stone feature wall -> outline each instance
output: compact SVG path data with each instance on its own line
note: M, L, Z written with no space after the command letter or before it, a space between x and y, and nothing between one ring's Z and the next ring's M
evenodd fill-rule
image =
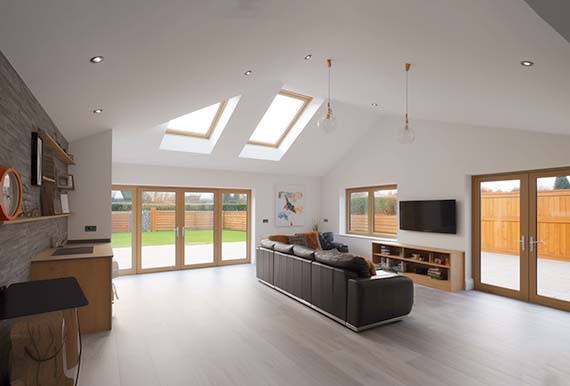
M40 129L48 133L65 148L69 145L50 118L4 55L0 51L0 166L14 168L21 174L23 186L23 209L29 211L40 206L40 187L31 185L31 133ZM0 225L0 286L27 280L29 276L30 258L50 246L52 238L64 238L67 234L67 219L63 219L6 225ZM8 364L8 327L6 323L0 323L0 385L4 385ZM60 161L56 160L56 170L65 173L67 169Z

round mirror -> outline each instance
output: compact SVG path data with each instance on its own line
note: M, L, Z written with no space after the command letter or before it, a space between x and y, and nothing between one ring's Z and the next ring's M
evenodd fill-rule
M12 173L8 173L4 179L3 188L3 195L4 201L3 206L8 216L14 216L18 210L19 194L17 181L16 176Z

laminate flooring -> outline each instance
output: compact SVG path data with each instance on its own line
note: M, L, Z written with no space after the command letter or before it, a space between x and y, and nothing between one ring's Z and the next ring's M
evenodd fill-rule
M448 293L420 286L415 287L415 304L411 315L402 321L360 333L356 333L257 281L253 264L121 277L115 280L120 298L115 307L112 332L83 336L83 360L79 385L84 386L280 385L327 385L451 386L538 385L557 386L570 385L570 313L474 291Z

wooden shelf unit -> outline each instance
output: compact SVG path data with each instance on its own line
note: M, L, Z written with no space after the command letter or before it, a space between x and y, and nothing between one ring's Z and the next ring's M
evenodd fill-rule
M464 252L460 251L411 245L394 242L388 242L372 241L372 257L375 264L380 264L383 260L390 265L396 263L397 266L400 262L403 269L402 274L412 279L415 283L439 289L453 292L460 291L465 289L464 269ZM425 274L416 272L416 269L423 270L433 267L443 269L447 275L447 279L443 280L434 279ZM411 256L416 253L420 255L421 260ZM382 253L383 246L390 253ZM441 262L435 263L435 259L441 259Z
M53 155L67 165L75 165L74 161L67 153L50 135L45 132L40 130L38 134L43 141L43 144L53 152Z
M62 218L71 216L73 214L71 213L67 213L63 214L53 215L47 216L25 217L20 217L13 220L4 221L0 221L0 225L4 225L17 224L31 222L39 221L43 221Z

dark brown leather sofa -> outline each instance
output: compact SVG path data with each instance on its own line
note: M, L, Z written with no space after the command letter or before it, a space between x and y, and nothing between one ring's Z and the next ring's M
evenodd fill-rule
M414 292L412 279L402 276L382 279L371 277L366 263L363 258L336 251L315 251L302 246L285 244L263 239L257 250L257 278L261 282L293 298L357 332L401 319L412 311Z

